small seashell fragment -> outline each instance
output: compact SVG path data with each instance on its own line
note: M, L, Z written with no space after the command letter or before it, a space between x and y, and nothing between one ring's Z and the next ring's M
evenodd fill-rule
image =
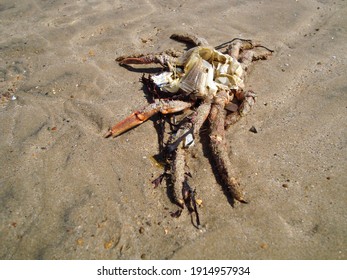
M104 243L104 248L107 250L113 247L114 243L114 242L115 241L111 240Z
M192 133L190 133L185 137L184 142L184 147L189 147L194 145L194 139Z
M85 243L84 242L83 238L79 238L76 240L76 244L80 246L81 246Z

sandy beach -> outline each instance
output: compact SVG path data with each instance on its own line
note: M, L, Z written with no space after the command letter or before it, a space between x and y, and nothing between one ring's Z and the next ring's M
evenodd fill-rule
M194 1L118 1L76 0L70 1L0 0L0 259L346 259L347 255L347 140L347 4L345 0L307 1L296 0L262 1L240 0ZM194 228L186 208L178 219L170 216L179 208L168 198L166 184L153 188L151 181L163 173L152 157L158 153L158 134L151 120L114 139L102 137L108 128L147 103L140 80L145 68L139 66L135 72L119 66L115 59L123 54L159 52L171 48L184 49L186 45L170 39L171 33L194 33L205 38L213 47L236 37L255 40L275 51L270 59L253 63L245 87L257 93L257 102L250 113L227 131L227 140L235 175L245 189L248 204L237 203L232 207L217 181L207 153L201 142L196 143L194 160L190 161L191 183L203 203L199 210L201 229ZM253 125L258 133L249 131Z

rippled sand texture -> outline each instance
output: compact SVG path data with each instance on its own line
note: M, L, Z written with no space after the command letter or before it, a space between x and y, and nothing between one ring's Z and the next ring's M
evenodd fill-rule
M0 5L0 85L1 89L0 124L0 258L5 259L316 259L346 259L346 182L346 100L347 83L346 79L347 1L94 1L28 1L1 0ZM129 71L115 63L116 56L137 52L154 52L172 47L184 49L184 45L168 39L173 32L192 32L204 37L214 46L236 37L256 39L276 51L270 60L255 63L248 77L247 86L259 95L253 111L228 131L228 141L236 175L247 191L248 205L236 204L234 208L230 206L213 173L206 151L199 142L195 149L196 157L190 164L193 177L190 182L203 202L200 212L202 227L199 231L193 226L186 210L179 219L169 215L178 209L168 199L165 185L154 189L150 182L162 172L150 158L158 152L158 139L152 120L115 139L103 139L102 134L112 125L146 102L139 79L144 70ZM252 125L256 127L258 134L248 131Z

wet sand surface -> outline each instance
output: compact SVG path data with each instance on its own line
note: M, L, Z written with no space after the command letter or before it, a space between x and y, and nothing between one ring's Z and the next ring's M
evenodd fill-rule
M347 259L346 169L347 47L347 1L155 1L33 1L0 0L0 85L1 93L0 116L0 259ZM227 140L235 174L245 188L248 204L237 203L231 207L213 173L208 154L199 141L194 148L195 157L190 164L192 176L191 183L204 205L199 210L202 227L195 229L186 208L178 219L169 215L179 209L168 199L166 185L154 189L150 182L162 172L151 158L158 153L158 136L151 120L115 139L105 139L101 136L112 125L146 103L140 80L143 71L129 71L114 61L118 56L133 53L158 52L173 47L182 49L186 46L169 39L170 34L180 32L190 32L204 37L214 46L236 37L255 39L275 51L270 60L253 63L245 86L255 91L258 97L252 112L227 131ZM259 133L248 131L253 125Z

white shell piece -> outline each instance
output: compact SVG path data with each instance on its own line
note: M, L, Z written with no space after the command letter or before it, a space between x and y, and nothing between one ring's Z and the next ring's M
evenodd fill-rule
M173 79L172 76L173 75L172 72L163 72L163 73L156 75L152 76L151 78L154 83L159 87L164 90L168 92L174 93L178 91L179 87L179 79Z
M194 139L192 133L190 133L185 137L184 141L184 145L185 149L187 147L193 146L194 144Z
M216 84L214 80L214 75L215 71L212 65L206 61L204 60L203 59L203 63L206 67L208 69L207 76L206 84L203 86L206 87L209 93L210 94L215 95L218 89Z
M162 72L161 74L155 75L151 77L151 78L156 85L160 87L164 84L166 84L170 81L172 73L170 72Z
M197 97L202 99L206 96L215 96L218 90L243 89L244 87L243 76L244 72L242 66L237 60L230 56L222 53L210 47L201 46L190 49L180 58L178 58L176 65L171 65L170 69L171 71L152 76L152 79L155 84L163 90L172 93L176 93L179 89L188 94L192 93ZM176 72L180 68L176 68L176 66L183 66L183 72Z

